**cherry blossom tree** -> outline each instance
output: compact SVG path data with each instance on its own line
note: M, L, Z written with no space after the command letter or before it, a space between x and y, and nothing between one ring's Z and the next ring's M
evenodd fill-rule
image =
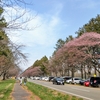
M29 68L23 72L21 76L25 76L29 77L34 76L38 76L42 75L43 72L41 71L40 67L33 67L35 68L31 67Z
M79 63L81 61L85 61L82 63L86 63L88 65L87 69L88 68L90 69L88 73L91 74L91 67L90 68L89 65L93 67L100 73L97 66L96 65L100 66L99 65L98 60L99 57L98 52L99 54L100 42L100 34L93 32L89 32L91 33L85 33L78 38L73 39L75 40L69 41L69 42L65 44L65 48L66 47L69 54L69 59L71 56L71 62L69 63L75 63L74 59L75 60ZM94 64L95 63L97 64Z
M8 71L8 77L10 77L14 76L15 77L19 75L19 70L21 70L17 67L13 68L10 68Z
M83 74L86 73L85 76L85 78L87 73L88 77L90 77L91 73L92 70L95 70L94 74L95 73L96 75L96 71L98 71L100 75L100 71L98 59L100 58L99 51L100 53L100 34L93 32L88 32L90 33L85 33L79 37L71 40L71 41L65 43L64 46L57 50L54 55L52 61L57 67L58 69L60 65L60 69L62 69L63 72L63 70L62 65L64 64L66 68L70 70L72 74L73 77L74 75L74 73L78 70L82 71L81 72L81 76L82 78L84 77ZM58 71L59 71L59 70L55 70Z

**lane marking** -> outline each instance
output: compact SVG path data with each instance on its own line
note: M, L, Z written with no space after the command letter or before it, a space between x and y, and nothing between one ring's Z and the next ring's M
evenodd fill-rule
M65 93L73 95L79 97L89 100L95 100L93 99L83 96L69 92L57 89L52 87L46 86L47 87L60 91ZM45 86L44 84L43 86Z
M45 85L43 85L40 83L33 82L35 83L43 86L46 87L59 91L69 94L79 97L89 100L95 100L84 96L79 95L69 92L58 89Z
M89 92L91 91L87 90L76 88L71 88L73 89L82 91Z

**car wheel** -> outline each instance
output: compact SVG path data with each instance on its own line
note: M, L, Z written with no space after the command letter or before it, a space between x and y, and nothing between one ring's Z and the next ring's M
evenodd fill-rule
M57 85L56 81L55 84Z
M64 83L63 84L64 86Z
M74 84L76 85L76 81Z
M100 88L100 84L98 84L99 89Z
M71 82L70 80L69 84L73 83Z
M91 84L89 84L89 87L91 87Z

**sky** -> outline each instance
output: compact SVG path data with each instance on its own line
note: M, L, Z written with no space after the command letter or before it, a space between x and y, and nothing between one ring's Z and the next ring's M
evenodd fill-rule
M31 2L32 5L29 5L26 7L27 13L23 18L28 18L32 17L34 19L28 22L28 27L34 28L32 29L34 30L26 31L28 30L18 31L16 29L15 34L9 36L12 41L19 44L23 44L26 46L22 51L25 53L27 53L28 59L28 61L26 65L21 65L21 68L24 70L33 65L33 64L36 60L40 60L42 57L47 56L49 60L49 58L53 53L55 49L53 48L55 47L58 40L60 39L64 40L70 35L72 35L74 37L76 36L75 32L81 27L85 24L88 23L91 18L94 18L98 15L96 14L100 14L100 0L25 0L27 3ZM24 8L22 6L22 8L17 6L17 8L20 8L19 12L17 12L19 15ZM8 19L9 21L9 18Z

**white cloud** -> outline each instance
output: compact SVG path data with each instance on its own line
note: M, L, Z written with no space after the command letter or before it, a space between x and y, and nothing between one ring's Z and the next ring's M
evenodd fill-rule
M29 63L27 67L26 65L26 68L30 66L29 65L34 63L34 61L41 58L45 55L47 55L47 56L51 54L52 56L51 51L53 54L53 50L54 46L58 39L58 35L57 30L58 30L58 26L60 26L62 22L60 18L59 17L60 11L61 13L62 5L58 6L60 7L57 6L56 11L52 12L55 14L51 15L49 13L47 14L39 14L32 20L28 22L28 27L33 27L37 26L37 27L33 29L35 30L27 31L14 31L17 33L16 37L14 33L14 35L9 35L10 39L15 42L24 44L26 45L28 49L26 50L29 55ZM35 16L36 15L36 11L32 11L30 13L29 11L26 15L22 16L25 17L24 20L27 16L28 18L31 14L31 16ZM24 50L23 50L24 52L26 51ZM9 10L11 9L6 9ZM23 68L25 69L24 66ZM20 9L21 11L21 8ZM22 10L23 12L23 9Z

